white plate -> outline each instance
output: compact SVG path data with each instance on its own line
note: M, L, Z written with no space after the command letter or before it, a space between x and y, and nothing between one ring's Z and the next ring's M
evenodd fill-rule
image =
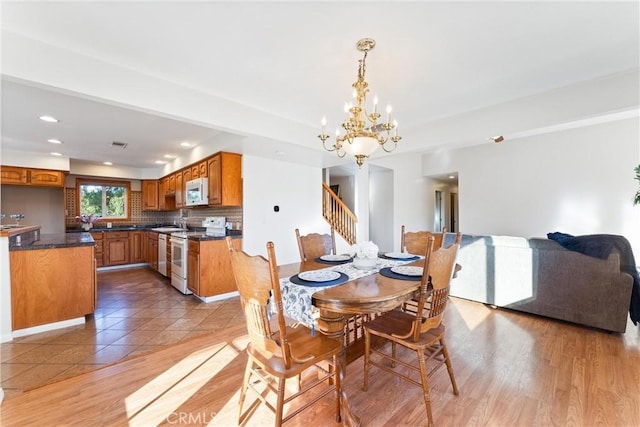
M408 276L422 277L423 273L423 267L411 266L397 266L391 268L391 271L397 274Z
M414 258L416 255L408 253L396 252L390 252L385 254L386 257L396 259L405 259Z
M337 279L340 277L340 273L332 270L313 270L299 273L298 276L301 280L316 282L325 282Z
M320 259L326 261L331 261L335 262L340 261L345 261L350 259L352 258L348 255L343 255L337 254L339 255L327 254L329 255L324 255L320 256Z

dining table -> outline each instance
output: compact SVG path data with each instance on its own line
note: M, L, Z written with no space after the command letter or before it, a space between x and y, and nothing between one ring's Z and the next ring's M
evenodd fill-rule
M310 333L321 333L338 340L343 344L339 360L341 371L341 380L343 384L346 377L347 365L364 354L364 323L378 315L396 308L405 302L415 297L419 289L421 275L415 275L415 268L424 267L424 257L417 256L396 258L380 254L374 267L367 269L356 268L350 259L332 263L319 258L312 260L282 265L278 268L284 313L288 318L306 325L310 328ZM359 417L351 411L347 394L343 386L342 391L342 422L346 425L360 425ZM299 274L312 271L318 277L329 276L317 282L300 280ZM413 274L408 275L393 273L402 265L414 269ZM331 281L326 279L333 277L340 272L340 277ZM392 256L402 256L393 252ZM310 275L301 274L304 278Z

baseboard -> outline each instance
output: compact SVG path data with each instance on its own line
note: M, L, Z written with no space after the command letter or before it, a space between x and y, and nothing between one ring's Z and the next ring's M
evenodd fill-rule
M47 324L13 331L12 336L13 338L17 338L26 336L38 333L64 328L81 324L85 324L85 316L76 318Z
M202 297L195 294L192 294L202 301L206 303L223 300L226 299L239 295L239 291L233 291L235 292L231 292L223 294L207 297Z

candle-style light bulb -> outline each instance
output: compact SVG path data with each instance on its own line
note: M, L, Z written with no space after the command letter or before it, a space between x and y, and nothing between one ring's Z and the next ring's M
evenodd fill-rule
M378 98L376 94L374 97L373 104L373 112L376 113L377 111Z
M393 122L395 129L395 136L398 136L398 123L395 119Z
M323 135L325 132L326 120L326 116L323 116L321 120L322 130Z
M345 102L344 108L344 112L347 113L349 112L349 103Z
M387 105L386 109L387 115L387 123L391 122L390 121L391 113L392 109L391 105Z

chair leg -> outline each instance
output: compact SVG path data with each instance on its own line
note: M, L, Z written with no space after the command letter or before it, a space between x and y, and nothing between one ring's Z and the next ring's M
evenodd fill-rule
M368 387L368 379L370 364L370 340L371 342L370 334L365 327L365 341L364 364L364 374L363 391L367 391Z
M393 341L391 341L391 367L394 368L395 368L396 364L395 362L396 360L396 343Z
M284 398L286 387L286 378L278 378L278 390L277 397L275 426L278 427L282 426Z
M421 378L421 382L428 420L428 427L434 427L433 418L430 400L428 378L426 364L423 350L417 350L417 352L420 371Z
M452 385L453 389L454 395L459 395L459 391L455 379L454 374L447 347L443 339L441 338L440 343L442 347L442 353L445 358L446 365Z
M336 421L341 423L341 408L342 390L341 375L342 375L339 358L339 355L335 355L333 358L334 372L334 380L336 399Z
M243 383L240 392L238 412L238 422L239 424L242 416L242 409L246 395L246 393L250 379L251 375L253 362L252 362L251 358L248 358L243 380Z

